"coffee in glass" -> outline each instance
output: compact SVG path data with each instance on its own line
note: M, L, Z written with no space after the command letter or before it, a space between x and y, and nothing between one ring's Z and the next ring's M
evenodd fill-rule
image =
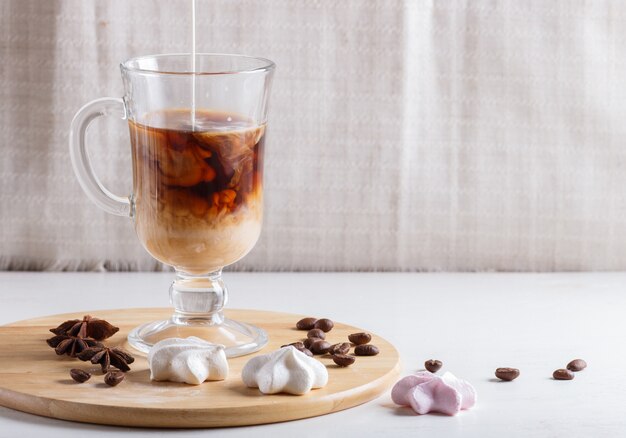
M254 245L261 231L262 215L262 162L265 125L258 125L235 114L203 111L196 111L194 127L189 125L190 115L189 110L169 110L147 114L141 122L129 122L133 161L136 232L148 252L158 260L186 273L199 274L216 270L243 257Z

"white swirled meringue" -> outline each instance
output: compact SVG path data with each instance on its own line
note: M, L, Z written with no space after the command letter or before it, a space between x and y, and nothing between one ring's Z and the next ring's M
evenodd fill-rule
M328 372L325 366L317 360L304 354L293 347L289 346L267 354L254 357L247 362L242 371L242 380L248 387L257 388L264 394L273 394L283 392L298 395L305 394L313 388L320 388L326 385L328 381Z
M223 345L215 345L196 337L172 338L160 341L151 348L148 357L148 361L151 373L151 380L177 382L198 385L207 380L223 380L228 376L229 367Z

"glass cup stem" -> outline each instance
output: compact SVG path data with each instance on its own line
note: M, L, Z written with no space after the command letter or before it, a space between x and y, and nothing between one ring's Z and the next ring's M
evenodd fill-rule
M194 275L176 270L176 277L170 288L170 301L175 310L171 320L176 324L181 325L209 325L221 324L224 319L222 310L228 299L228 293L222 277L222 269L203 275Z

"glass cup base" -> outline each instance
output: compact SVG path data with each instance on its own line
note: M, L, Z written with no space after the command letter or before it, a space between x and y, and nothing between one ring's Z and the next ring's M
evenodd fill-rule
M246 323L225 318L222 310L227 301L228 294L227 289L222 279L222 271L219 269L207 274L195 275L177 271L175 279L170 288L170 300L174 307L174 312L170 319L151 322L134 328L128 335L128 342L135 349L146 354L154 344L164 339L173 338L185 338L194 336L212 343L224 346L227 357L237 357L258 351L268 343L268 337L266 332L260 328Z
M245 323L223 318L221 322L217 324L213 321L188 321L183 324L176 323L173 319L150 322L134 328L128 335L128 342L134 349L147 354L152 346L158 341L172 337L183 338L194 336L215 344L224 345L227 357L235 357L250 354L263 348L268 342L267 333L261 328Z

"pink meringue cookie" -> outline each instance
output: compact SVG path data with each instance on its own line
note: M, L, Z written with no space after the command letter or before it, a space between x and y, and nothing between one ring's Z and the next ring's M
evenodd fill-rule
M431 412L437 412L453 416L463 409L469 409L476 404L477 396L476 391L470 383L464 380L456 378L453 374L447 372L441 377L429 372L425 371L403 378L394 385L391 395L394 403L404 406L410 406L417 414L425 414Z
M394 403L404 406L410 406L410 395L413 389L417 386L432 380L434 374L427 372L419 372L415 375L410 375L403 378L395 384L392 389L391 396Z

